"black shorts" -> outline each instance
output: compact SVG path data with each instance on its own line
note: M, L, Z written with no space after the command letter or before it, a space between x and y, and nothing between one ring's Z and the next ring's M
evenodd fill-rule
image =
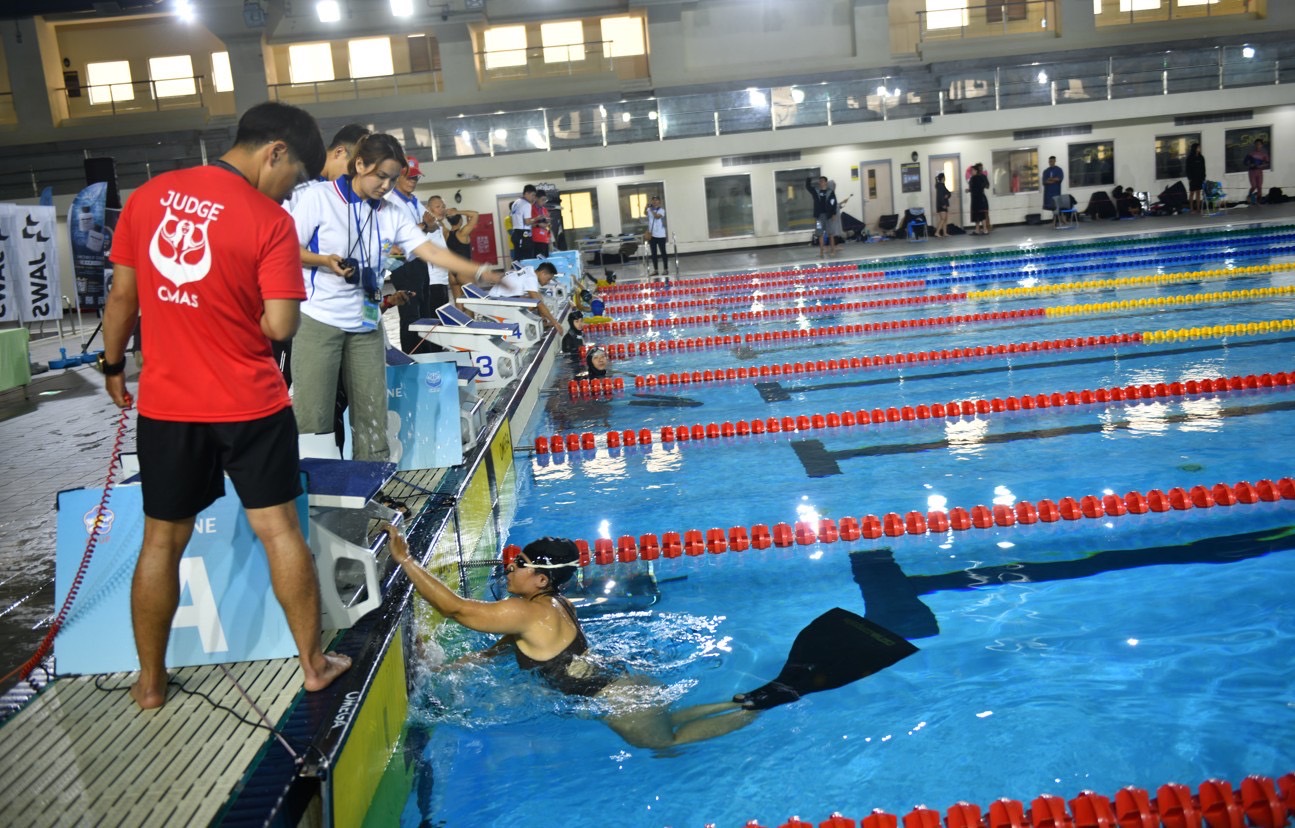
M279 412L253 421L206 423L163 421L140 416L137 425L137 443L144 513L157 520L178 520L192 518L225 494L224 476L227 472L245 509L273 507L293 500L301 494L297 430L291 406Z

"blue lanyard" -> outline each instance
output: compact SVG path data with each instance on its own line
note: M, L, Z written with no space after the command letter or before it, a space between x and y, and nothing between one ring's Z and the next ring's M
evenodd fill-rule
M380 226L377 217L377 209L369 205L369 214L362 226L359 217L360 210L359 206L360 202L353 202L348 206L357 231L356 245L361 247L361 255L357 256L361 265L365 267L369 266L369 261L371 246L364 244L365 227L372 227L371 239L376 234L378 245L378 259L381 260L382 242ZM354 244L348 250L348 256L356 252ZM369 200L363 200L366 205Z

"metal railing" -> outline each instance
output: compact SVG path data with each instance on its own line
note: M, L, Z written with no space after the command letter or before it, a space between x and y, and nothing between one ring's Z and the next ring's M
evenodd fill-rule
M932 40L944 40L1020 34L1037 34L1055 37L1057 32L1057 20L1055 0L994 0L980 5L969 5L962 9L942 11L918 11L919 31L919 44Z
M588 41L576 44L482 51L475 53L482 81L516 80L526 78L547 78L610 73L622 68L632 67L635 61L640 62L646 67L646 55L616 58L606 55L606 47L611 41Z
M439 69L430 71L403 73L359 78L344 78L332 80L268 85L268 92L271 100L296 105L352 100L381 96L439 93L443 90L443 77Z
M206 108L210 102L211 94L204 91L204 75L180 78L56 88L63 110L62 115L67 118L106 116L133 113Z
M1255 0L1209 0L1184 6L1179 0L1161 0L1153 7L1147 2L1125 2L1122 10L1120 0L1102 0L1102 10L1093 17L1098 27L1208 18L1226 16L1255 14Z

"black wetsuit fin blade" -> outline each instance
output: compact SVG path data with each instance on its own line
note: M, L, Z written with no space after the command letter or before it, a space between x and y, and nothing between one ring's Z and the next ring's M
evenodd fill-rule
M734 700L748 709L761 710L795 701L806 694L839 687L882 670L917 651L913 644L885 628L842 608L834 608L815 619L797 635L783 669L774 680L755 690L734 696Z

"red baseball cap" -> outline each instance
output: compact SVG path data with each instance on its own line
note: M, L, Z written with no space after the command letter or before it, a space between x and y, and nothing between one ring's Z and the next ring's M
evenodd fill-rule
M411 156L405 158L406 164L406 177L413 179L419 179L422 175L418 160Z

